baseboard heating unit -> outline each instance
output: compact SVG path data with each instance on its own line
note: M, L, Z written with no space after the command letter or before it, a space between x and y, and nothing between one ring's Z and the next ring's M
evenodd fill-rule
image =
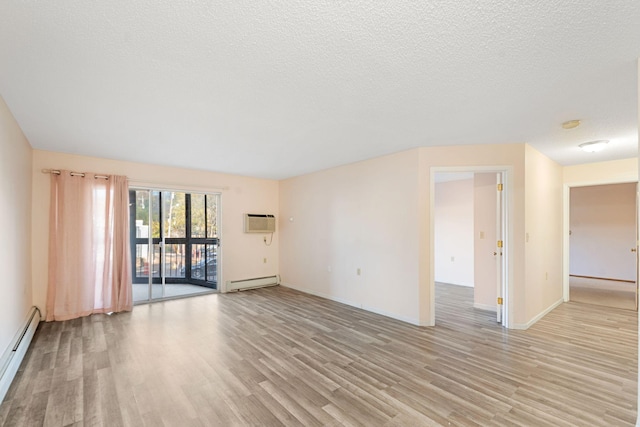
M279 275L265 277L256 278L226 282L226 288L228 292L260 288L262 287L280 285L280 279Z
M41 319L41 314L39 309L33 306L30 311L23 326L17 334L11 344L2 355L0 359L0 402L2 402L14 378L25 355Z

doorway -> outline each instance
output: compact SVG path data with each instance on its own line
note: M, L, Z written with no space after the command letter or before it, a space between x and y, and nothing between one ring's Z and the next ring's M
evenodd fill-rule
M637 310L636 196L636 182L575 187L570 188L569 200L569 301L633 310Z
M468 170L460 168L431 168L431 233L432 275L431 290L432 324L436 324L435 299L439 297L438 310L447 310L452 307L463 307L476 321L494 322L508 327L509 312L508 283L508 225L507 187L502 183L509 179L508 171L497 168L480 168ZM467 301L461 305L459 300L453 305L442 304L443 300L451 297Z
M132 259L133 294L134 304L214 292L218 290L219 264L219 194L195 193L171 190L159 190L144 188L132 188L130 192L130 239Z

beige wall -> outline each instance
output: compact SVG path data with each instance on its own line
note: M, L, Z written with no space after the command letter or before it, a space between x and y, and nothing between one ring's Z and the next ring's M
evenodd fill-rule
M509 257L511 261L512 327L520 327L544 310L553 298L553 291L533 280L525 280L524 226L525 222L525 148L529 169L551 174L544 184L530 187L543 198L550 195L539 188L548 184L555 191L559 167L523 144L420 148L277 182L222 174L39 151L33 151L33 254L34 302L43 306L46 296L46 252L49 178L40 169L56 168L128 175L132 181L202 191L228 187L222 191L222 281L262 276L280 273L285 285L417 324L429 324L432 316L430 293L431 268L430 203L430 167L452 166L463 167L497 167L510 169L507 184L511 187L509 203L511 211ZM264 246L261 235L243 234L242 214L246 212L275 213L278 217L278 231L271 247ZM552 279L559 270L544 250L528 251L527 261L543 265ZM553 212L556 205L528 203L535 217L547 218L546 211ZM533 234L537 235L536 222L531 220ZM536 262L538 253L545 260Z
M2 244L0 244L0 269L2 276L0 283L0 355L10 350L9 346L23 325L32 302L31 275L31 226L30 222L31 212L31 157L32 149L2 98L0 97L0 223L2 227Z
M243 229L243 213L265 213L278 215L278 182L218 173L88 157L34 150L32 175L33 185L33 225L32 229L34 300L42 308L46 300L47 268L48 217L49 207L49 175L40 172L44 168L67 169L75 171L87 171L100 173L126 175L133 184L145 183L162 188L217 192L221 192L221 263L222 285L225 281L273 275L278 273L279 233L275 232L272 246L264 245L262 234L244 234ZM263 258L267 258L267 263L263 263Z
M431 147L419 149L420 161L420 189L419 193L420 241L419 269L420 273L419 284L420 318L426 324L432 324L434 320L431 302L431 281L433 277L431 262L432 257L429 225L431 221L430 203L431 199L431 168L448 167L466 168L477 171L483 167L497 170L506 168L509 172L505 185L509 187L508 192L508 208L511 214L508 230L509 240L506 249L509 255L510 271L509 281L512 295L512 311L509 315L511 327L519 327L527 322L524 294L524 156L525 144L497 144L495 145L482 145L447 147Z
M469 169L507 170L509 223L507 252L510 265L511 327L527 327L530 321L545 312L554 302L561 289L561 252L553 259L553 251L545 251L537 245L530 248L525 259L525 218L529 214L530 235L561 242L561 227L542 228L544 222L557 215L557 222L561 224L561 202L562 168L525 144L494 145L420 148L282 181L280 185L280 236L281 240L280 271L285 285L417 324L434 324L431 290L434 277L432 248L431 213L432 194L431 177L432 169L452 167ZM525 277L525 260L545 268L552 285L545 284ZM526 211L525 206L525 157L529 168L529 186L532 191ZM551 199L549 203L537 203L537 197ZM538 174L548 174L541 180L537 179Z
M280 267L283 283L287 286L413 323L418 323L418 227L423 219L418 217L418 149L395 154L280 181Z
M636 183L622 183L594 186L573 187L570 191L570 274L575 275L634 281L636 280L636 255L630 250L636 246Z
M497 238L496 230L497 220L497 203L496 173L475 173L474 178L474 256L474 307L486 310L496 310L497 292L497 260L495 255Z
M598 185L617 183L634 182L638 182L638 158L632 158L613 161L592 163L572 166L563 167L563 179L564 183L563 194L564 203L563 210L563 294L564 300L569 302L569 282L570 260L570 239L569 235L570 227L570 189L574 187Z
M554 286L539 282L539 277L525 279L525 215L528 219L529 235L555 237L556 229L540 230L541 226L555 211L556 205L535 203L539 197L554 196L561 181L561 168L524 144L420 148L277 182L222 174L54 153L35 150L33 154L33 254L34 302L43 306L46 296L46 252L48 201L48 176L40 172L42 168L55 168L123 174L135 181L186 189L215 191L217 187L229 187L222 191L222 267L223 281L281 273L285 285L417 324L431 324L430 281L432 277L430 223L431 167L492 167L509 169L510 244L507 249L511 263L512 327L521 327L544 311L556 296ZM278 231L271 247L264 247L261 235L247 235L242 232L242 214L246 212L264 212L278 215ZM561 269L546 250L528 249L526 260L545 270L545 281L553 280ZM525 157L528 171L527 189L532 191L525 210ZM548 176L543 182L538 180L538 174ZM542 189L549 184L549 193Z
M563 279L562 262L562 204L563 198L562 187L563 171L562 167L531 147L526 145L526 186L525 209L526 213L525 232L525 253L526 313L529 324L546 313L548 309L562 302L562 283Z
M563 167L563 180L566 185L573 186L595 185L600 184L627 182L638 182L638 158L625 159L612 161L592 163Z
M435 198L435 228L434 232L435 246L435 278L437 282L473 287L474 281L474 179L469 179L459 180L437 183Z

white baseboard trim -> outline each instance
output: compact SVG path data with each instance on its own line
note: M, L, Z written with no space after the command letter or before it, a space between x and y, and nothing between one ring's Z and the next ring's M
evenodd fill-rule
M495 305L491 305L476 303L474 303L473 306L476 309L493 312L497 312L497 309Z
M336 297L333 297L323 293L315 291L310 289L297 286L284 282L279 283L281 286L296 290L305 293L316 296L350 306L357 308L361 308L359 304L356 304L348 300Z
M528 329L547 314L560 305L565 301L561 298L546 309L541 312L525 324L520 324L514 323L511 329L524 330Z
M23 324L8 347L3 353L0 359L0 402L3 401L14 378L21 364L28 349L34 334L41 319L41 312L35 305L29 312Z
M364 310L380 315L387 317L407 323L417 326L428 326L425 324L421 324L418 320L408 317L402 316L372 307L364 305L361 308Z
M353 301L347 300L298 286L285 282L281 282L280 285L288 288L336 302L360 309L407 323L417 326L428 326L425 324L421 324L418 320L411 318L402 316L372 307L361 304L355 303Z
M275 275L266 277L254 278L241 280L229 281L226 282L225 290L226 292L247 290L252 289L256 289L261 287L278 285L280 281L279 275Z

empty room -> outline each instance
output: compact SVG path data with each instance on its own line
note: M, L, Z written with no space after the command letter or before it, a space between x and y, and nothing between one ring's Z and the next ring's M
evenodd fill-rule
M569 3L549 0L532 4L496 2L269 2L191 1L48 3L9 0L0 3L0 271L0 426L487 426L634 426L638 418L638 215L637 211L640 29L640 3L628 1Z

